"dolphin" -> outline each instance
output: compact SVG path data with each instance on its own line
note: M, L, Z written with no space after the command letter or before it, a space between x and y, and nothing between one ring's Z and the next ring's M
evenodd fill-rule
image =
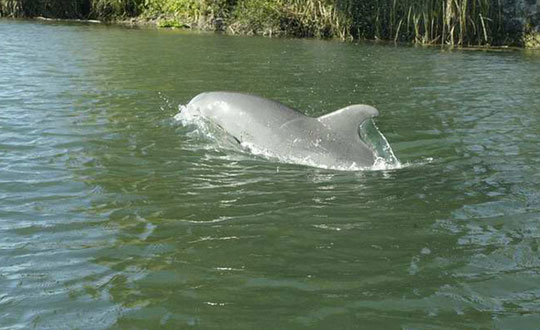
M197 95L190 101L186 107L189 111L193 111L224 130L229 134L241 145L270 155L287 159L300 159L316 165L332 168L338 168L372 167L378 156L370 145L363 141L359 133L359 127L363 122L379 115L377 109L368 105L350 105L346 107L316 118L307 116L278 102L253 95L233 92L206 92Z

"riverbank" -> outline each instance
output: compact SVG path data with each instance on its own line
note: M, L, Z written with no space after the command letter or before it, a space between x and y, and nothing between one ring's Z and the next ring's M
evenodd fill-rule
M529 1L515 0L496 1L492 0L406 0L402 1L382 0L355 1L351 0L141 0L76 0L72 1L58 0L27 1L21 0L0 0L0 16L19 17L41 17L65 19L82 19L136 25L152 25L161 28L184 28L223 32L233 34L322 38L334 38L344 40L386 40L465 47L478 46L514 46L540 49L540 0L533 4Z

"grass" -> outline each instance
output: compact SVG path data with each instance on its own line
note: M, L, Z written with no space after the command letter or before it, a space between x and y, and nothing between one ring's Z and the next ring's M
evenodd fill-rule
M71 18L86 19L90 18L109 19L132 17L139 15L144 4L144 0L0 0L0 16L23 17L30 17L45 16L43 17L66 19Z
M80 18L87 15L90 9L86 0L0 0L0 13L3 16L24 17L44 16L62 18Z
M351 20L350 15L338 9L334 1L314 0L245 0L239 1L233 13L233 18L229 28L232 33L239 33L273 35L287 35L292 36L348 39L353 37L350 32Z
M89 4L91 8L90 16L97 18L108 19L115 18L119 18L134 17L140 14L142 10L145 1L141 0L86 0Z
M142 16L148 19L157 19L159 27L194 27L206 30L220 30L224 24L224 19L229 17L233 7L237 1L225 0L146 0L142 14Z
M536 32L537 33L531 32L524 35L524 45L526 48L539 49L540 49L540 33Z
M422 44L446 44L454 46L475 45L489 45L501 42L499 37L503 24L502 8L499 0L378 0L356 1L350 0L348 9L353 16L353 29L359 38L392 40L399 41L412 41Z
M349 39L373 39L401 41L410 41L421 44L441 44L453 46L465 46L517 44L540 47L537 33L525 34L521 31L505 31L505 25L512 18L506 17L502 0L0 0L0 16L43 16L61 18L92 18L108 20L136 17L157 21L158 27L187 27L211 30L224 30L233 34L256 34L274 36L286 36Z

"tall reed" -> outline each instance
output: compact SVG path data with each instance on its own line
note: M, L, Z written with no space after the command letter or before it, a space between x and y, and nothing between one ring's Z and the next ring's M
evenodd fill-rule
M90 5L91 9L90 16L98 18L103 18L107 19L114 18L119 18L132 17L136 16L140 14L143 8L144 0L89 0Z
M0 17L19 17L24 16L24 11L19 0L0 0Z
M138 16L169 22L163 26L195 26L199 28L218 29L225 27L231 33L238 33L348 39L379 39L401 41L411 41L423 44L445 44L454 46L499 44L511 39L518 40L522 31L505 31L505 19L502 0L0 0L0 15L25 16L45 16L63 18L88 18L111 19Z
M497 39L503 27L502 7L500 0L366 0L362 1L348 0L342 0L346 9L352 16L353 25L351 28L354 33L355 37L361 38L406 41L412 40L417 43L428 44L446 44L456 46L498 43Z
M352 24L350 15L338 9L335 2L330 0L239 0L235 9L229 28L230 32L236 32L272 35L291 35L295 36L327 38L332 37L343 39L351 38L350 29Z
M81 18L89 13L89 0L0 0L0 16L23 17L45 16L59 18Z

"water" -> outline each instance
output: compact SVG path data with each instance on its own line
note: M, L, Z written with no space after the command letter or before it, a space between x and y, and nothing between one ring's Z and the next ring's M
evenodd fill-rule
M537 328L540 323L540 147L540 53L521 51L481 52L385 45L237 37L170 31L140 30L98 25L46 23L4 20L0 22L0 328L187 328L218 329L497 328ZM284 163L222 148L173 119L180 107L201 91L234 90L263 95L316 117L352 103L369 103L381 111L376 121L404 168L378 171L336 171Z

